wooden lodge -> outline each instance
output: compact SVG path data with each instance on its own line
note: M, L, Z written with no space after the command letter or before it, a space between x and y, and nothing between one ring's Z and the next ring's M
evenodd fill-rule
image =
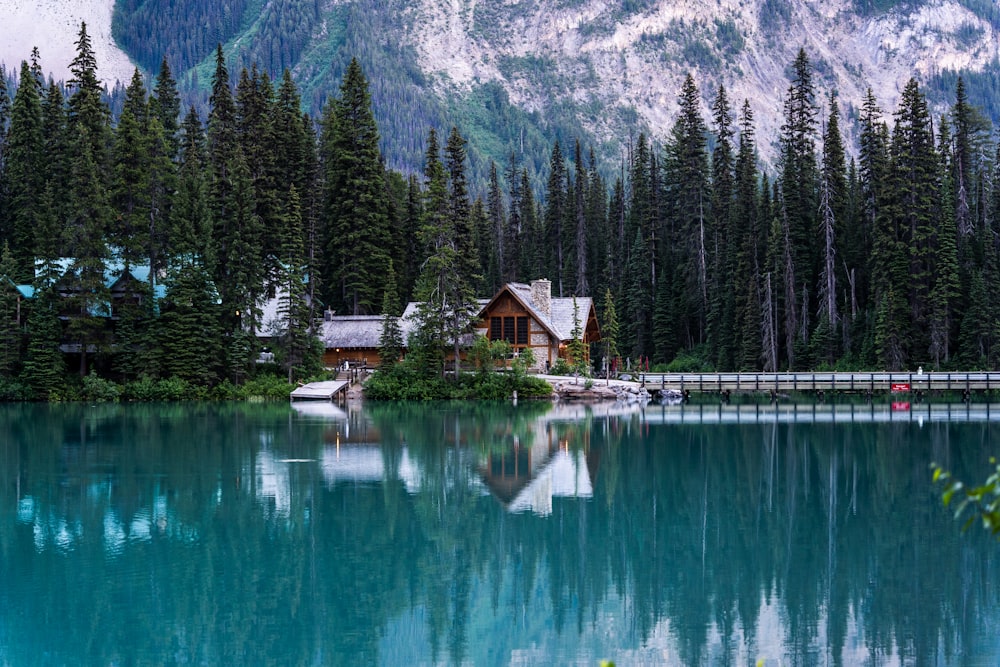
M327 368L343 367L346 363L353 367L357 366L375 368L380 364L380 340L383 328L383 315L336 316L328 312L324 316L320 336L324 346L323 363Z
M586 354L589 354L589 344L601 339L593 301L590 297L553 297L549 280L536 280L530 284L506 283L492 298L480 300L480 308L472 334L485 336L491 340L504 340L510 343L515 355L530 347L535 361L532 371L546 371L560 358L566 358L574 329L579 328ZM319 334L324 344L324 365L330 368L343 366L345 362L353 366L377 367L380 363L379 346L383 322L382 315L357 315L337 316L327 311ZM399 321L405 347L408 335L414 328L418 302L410 302Z
M590 297L552 297L550 280L541 279L529 283L507 283L487 302L480 312L476 332L492 340L506 340L517 353L530 348L534 355L535 363L533 370L547 370L560 358L566 358L574 329L578 327L589 359L589 344L601 339L593 301Z
M125 309L131 305L140 306L149 298L153 312L158 312L158 303L165 297L166 289L164 285L155 282L149 266L144 264L127 265L119 259L104 260L103 273L103 293L88 304L88 316L103 319L105 331L109 334L113 333ZM77 270L76 261L72 258L61 258L55 261L57 276L53 286L60 299L59 319L64 327L59 347L64 354L79 355L82 351L82 343L68 334L70 321L82 316L74 300L82 294L76 274ZM15 285L18 295L18 321L22 324L26 318L22 302L34 300L37 295L34 285Z

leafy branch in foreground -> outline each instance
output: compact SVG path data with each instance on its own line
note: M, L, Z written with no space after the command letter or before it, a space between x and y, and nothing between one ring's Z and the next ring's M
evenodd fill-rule
M990 457L990 464L995 466L995 470L982 485L970 488L961 481L954 478L937 463L932 464L934 482L944 484L942 500L945 507L950 507L954 503L956 520L967 512L971 510L962 527L964 532L978 519L982 520L983 527L1000 541L1000 465L995 457Z

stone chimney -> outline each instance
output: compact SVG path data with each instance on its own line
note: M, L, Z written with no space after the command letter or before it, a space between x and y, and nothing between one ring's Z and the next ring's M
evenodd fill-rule
M546 279L539 279L531 282L531 298L537 310L545 316L550 322L552 317L551 308L551 282Z

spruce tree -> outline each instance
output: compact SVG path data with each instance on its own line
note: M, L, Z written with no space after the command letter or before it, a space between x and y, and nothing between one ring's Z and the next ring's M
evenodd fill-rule
M607 224L609 232L604 251L604 260L605 272L602 276L614 294L621 294L623 289L623 260L627 255L627 247L624 240L628 209L625 188L624 173L616 178L608 204L608 219Z
M400 360L404 347L402 333L399 323L400 307L396 284L395 272L391 260L387 272L386 288L384 292L382 310L382 329L379 341L380 367L383 370L391 368Z
M197 263L210 271L214 265L215 255L211 247L211 236L212 230L206 171L205 135L196 110L193 106L186 115L182 128L177 179L178 186L173 202L168 231L168 263L170 267L181 267Z
M934 218L931 242L933 249L931 260L933 264L930 298L929 330L930 344L928 352L936 368L940 368L942 363L948 363L953 353L953 341L957 340L953 333L957 330L955 313L960 293L960 284L957 242L958 237L956 200L951 194L957 185L948 157L949 132L947 122L942 119L938 155L940 160L938 184L940 188L940 198L937 204L937 212Z
M685 285L680 293L683 305L683 325L688 346L704 342L708 307L710 239L713 235L710 216L709 166L706 142L706 127L700 112L699 94L693 78L688 74L681 88L679 117L674 126L667 150L667 189L673 193L672 202L671 223L675 232L672 241L683 249L683 264L679 268Z
M31 388L36 398L46 400L57 398L57 393L62 385L65 368L60 345L61 327L59 317L61 299L53 283L36 281L34 299L27 320L28 346L21 377Z
M92 350L103 353L109 342L105 324L111 299L106 280L107 262L110 256L105 240L111 217L111 209L107 201L107 187L100 177L98 167L90 152L91 146L86 125L77 126L72 147L73 159L70 165L68 220L63 232L63 242L67 253L72 259L62 279L64 286L71 295L68 300L72 314L67 327L68 335L79 345L80 361L79 370L81 377L88 373L88 356Z
M224 334L218 297L211 276L203 265L192 263L173 273L158 322L159 347L162 351L161 365L165 375L203 386L214 384L220 377L225 351L223 347Z
M231 198L227 207L232 213L229 244L231 254L227 269L218 285L222 301L223 312L227 315L233 314L235 326L231 330L231 342L229 350L229 369L237 381L249 373L253 360L256 344L256 335L260 328L260 307L264 286L263 266L257 260L261 254L262 225L257 210L251 171L241 150L238 147L233 162L228 170L233 180Z
M849 245L851 255L855 260L852 264L860 267L855 289L860 301L867 305L865 312L874 313L878 299L882 298L890 278L888 271L895 242L893 233L888 223L890 202L888 194L889 162L889 148L888 127L881 119L881 110L869 88L865 95L861 113L858 165L859 195L859 225ZM868 325L862 349L863 361L876 364L875 351L874 328Z
M522 168L520 172L520 185L519 190L521 194L519 210L519 216L523 232L521 244L520 263L520 276L525 280L548 276L545 259L546 253L544 224L543 217L537 210L528 172L526 168Z
M106 169L110 139L110 110L102 99L102 87L97 74L97 63L85 23L81 23L76 44L76 54L70 65L71 78L66 83L71 92L68 102L68 119L71 133L86 137L91 157L100 170Z
M207 136L209 161L212 174L212 200L213 212L217 224L224 224L228 217L225 206L229 198L230 178L227 170L232 163L237 145L236 109L230 84L229 74L221 44L216 48L215 67L212 79L212 89L209 101L210 107Z
M486 213L489 233L488 240L480 249L480 258L485 276L486 292L493 295L505 282L512 280L505 271L507 263L505 252L507 248L506 243L509 232L507 228L507 219L496 164L491 159L489 173L487 191Z
M522 248L525 230L522 215L522 201L521 178L519 163L515 154L511 153L507 167L504 173L508 188L509 216L504 231L498 238L498 245L502 249L501 258L501 284L526 278L522 273L523 269L522 260L524 252Z
M474 286L480 282L482 269L479 260L479 254L475 243L477 236L471 217L472 213L467 179L465 173L467 157L465 148L467 141L462 137L457 128L453 126L449 134L445 149L445 164L449 180L449 208L456 248L460 261L458 272L463 284L454 286L454 297L456 305L461 308L468 308L470 301L474 302L476 296Z
M706 326L707 341L714 352L718 368L729 369L734 366L735 344L738 339L734 336L735 316L735 295L738 289L734 279L737 275L734 270L736 247L733 237L734 183L733 121L725 89L721 85L712 106L715 145L712 155L711 199L712 235L710 241L709 302Z
M567 346L567 353L570 364L573 368L574 374L581 373L589 375L587 367L586 348L583 339L584 334L580 317L579 306L575 296L573 298L573 326L570 332L570 341Z
M16 377L21 364L21 316L19 300L15 287L14 277L18 269L8 244L4 242L0 257L0 377Z
M433 333L439 333L435 340L451 342L453 349L455 374L458 378L462 337L468 332L478 308L473 285L478 276L477 255L470 242L468 197L465 182L465 141L453 127L446 148L446 164L441 164L439 156L436 134L432 129L429 137L425 174L427 185L427 199L421 235L429 254L424 264L418 284L418 299L423 302L420 311L420 327L427 341L434 341Z
M626 267L624 279L624 311L626 326L624 345L630 357L640 358L649 355L651 348L649 338L650 330L646 323L652 300L652 296L649 291L649 283L646 278L649 266L646 260L647 255L646 246L640 231L637 229Z
M149 111L151 118L155 118L159 123L166 141L167 153L171 159L175 159L179 148L179 139L181 104L176 81L173 76L166 57L164 57L156 78L156 83L149 104Z
M33 276L36 251L35 236L41 211L38 206L39 194L45 189L46 159L56 159L60 156L46 155L42 108L41 85L29 68L27 62L21 64L19 84L13 101L7 149L4 159L4 179L7 184L8 215L10 220L9 241L16 268L12 279L21 282L28 282Z
M898 236L905 248L907 265L906 278L898 266L893 277L899 285L906 285L905 299L909 307L908 338L910 344L904 353L923 355L929 348L929 321L932 309L930 296L934 280L935 263L934 252L935 220L938 192L938 159L933 140L930 117L925 98L916 81L912 78L904 88L894 126L892 142L893 185L896 208L894 215Z
M440 159L440 151L436 131L431 127L428 138L424 169L425 189L423 212L419 236L426 258L421 266L415 289L419 305L417 313L416 339L411 342L411 348L415 348L422 362L422 367L428 370L438 370L443 376L444 370L443 343L447 341L446 334L449 322L448 282L457 274L458 262L449 212L447 174Z
M45 158L41 171L45 188L48 192L45 201L46 209L37 211L40 217L62 221L69 216L68 208L70 199L70 165L72 161L71 146L71 133L69 129L66 105L61 86L51 82L46 91L42 106L44 149ZM58 244L57 256L66 254L60 240ZM37 253L39 243L45 243L36 235L35 245Z
M423 204L424 194L421 188L419 177L415 174L411 174L407 181L406 199L402 216L401 224L407 231L405 238L403 261L396 273L397 277L397 289L402 300L407 302L413 293L424 254L419 235L424 213Z
M136 68L126 92L126 99L114 136L112 160L111 203L115 211L107 237L127 266L133 266L149 258L149 219L152 212L149 200L149 148L145 143L145 133L148 126L146 95L141 75Z
M576 140L574 151L574 181L572 211L574 224L575 254L574 270L576 277L574 295L585 296L590 293L588 257L588 241L590 237L587 222L587 192L589 187L588 176L579 140Z
M236 110L230 86L228 70L222 49L220 44L216 51L215 68L212 79L212 90L209 100L210 108L207 125L207 150L209 174L209 198L214 227L213 236L215 253L221 262L230 256L229 239L229 230L232 214L228 206L232 197L232 177L229 170L234 161L237 148Z
M287 193L288 181L281 192L278 188L278 166L275 161L280 142L275 135L274 122L274 96L268 75L260 73L255 64L249 72L244 68L241 72L236 89L236 122L238 142L250 173L256 217L260 220L260 256L256 259L261 265L261 272L266 282L271 285L281 271L277 258L281 250L283 221L280 202ZM288 137L289 142L294 142L294 138Z
M817 286L819 317L812 346L812 358L832 365L837 355L837 333L840 325L838 279L839 272L838 263L840 232L844 230L843 220L846 216L846 184L844 166L844 153L839 127L839 112L835 93L829 96L829 112L823 138L822 167L820 177L820 203L818 219L818 229L820 256L819 282Z
M762 352L761 331L761 291L762 249L764 245L760 220L758 184L759 176L753 115L748 100L744 100L739 120L740 128L738 153L736 158L735 195L732 220L733 238L731 242L736 249L732 282L734 310L733 317L733 331L738 343L734 365L737 370L751 370L760 368Z
M655 229L658 224L654 190L654 161L650 144L644 134L640 134L635 145L629 172L631 183L631 195L627 213L617 233L626 235L634 241L626 245L627 238L620 239L619 247L612 251L617 261L622 263L620 277L624 321L631 323L626 330L623 347L632 356L647 356L653 353L650 335L653 328L651 307L654 291L654 276L658 268L657 258L653 242L656 237ZM665 252L673 253L676 249L671 245Z
M610 289L605 289L603 308L602 340L605 348L605 361L606 377L610 378L611 371L616 369L619 354L618 349L618 340L620 333L620 327L614 302Z
M71 91L68 103L67 130L68 180L63 235L64 249L72 260L63 279L64 286L71 292L70 307L73 314L67 326L68 335L79 345L81 377L88 372L88 356L92 350L103 353L108 343L105 321L109 315L110 298L105 277L109 253L106 240L112 217L107 176L109 163L110 125L110 111L102 100L96 62L85 24L81 24L77 45L77 54L70 66L72 77L68 83Z
M167 268L170 251L168 244L173 210L174 198L178 188L178 178L177 165L174 161L171 143L157 117L149 116L142 143L146 152L147 177L145 181L146 190L145 197L148 207L148 214L144 236L147 243L143 256L150 266L151 285L155 285L156 277Z
M340 88L340 98L329 102L324 113L321 152L325 176L324 212L326 261L323 282L326 287L327 303L342 311L357 314L374 312L384 289L384 271L389 257L388 248L390 233L378 131L372 111L368 83L356 59L351 60Z
M566 210L566 168L558 140L555 141L549 161L549 177L547 183L544 221L545 237L544 251L546 254L544 274L554 276L554 283L561 298L566 292L565 280L566 266L565 230Z
M784 105L784 119L780 139L781 201L787 232L787 262L792 263L782 273L784 300L783 315L790 367L797 368L794 349L808 343L808 303L815 303L816 276L815 269L818 253L816 239L818 200L818 175L815 145L818 110L815 101L815 89L812 78L812 68L804 49L800 49L792 65L792 78ZM792 275L796 281L792 286L786 283Z
M319 370L320 361L316 346L317 342L311 320L305 281L306 261L302 233L302 220L300 202L297 190L291 185L284 208L284 230L280 252L280 268L279 283L281 291L278 313L281 320L279 341L281 362L287 372L289 384L293 381L296 369L301 377Z
M10 223L7 208L9 193L9 188L6 178L6 159L9 148L9 135L12 106L8 89L6 68L0 65L0 241L6 242L10 235Z
M606 274L607 249L612 235L608 218L608 195L605 182L600 172L597 159L592 148L589 153L589 169L585 208L585 227L587 231L586 237L588 257L587 264L587 292L603 284L603 278Z

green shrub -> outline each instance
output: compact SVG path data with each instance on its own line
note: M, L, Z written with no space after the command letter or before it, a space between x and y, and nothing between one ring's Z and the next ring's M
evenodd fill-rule
M252 397L273 398L281 398L287 400L294 386L288 383L285 378L269 374L263 374L250 379L238 388L237 396L244 399L248 399Z
M156 386L156 381L149 377L143 377L139 379L125 384L122 392L122 396L125 400L146 402L155 400Z
M549 396L553 390L548 383L536 377L516 372L463 373L457 380L446 380L437 375L429 376L409 368L405 363L375 372L364 385L365 398L376 401L465 400L508 400L516 390L519 396L527 398Z
M553 392L553 387L547 382L537 377L531 376L524 376L518 384L517 389L519 397L528 398L542 398L551 396Z
M148 377L144 377L138 380L128 383L123 387L122 396L125 400L148 402L157 401L201 400L208 397L208 391L206 387L194 385L180 378L170 378L155 380Z
M453 393L447 382L438 375L429 376L415 371L403 363L387 369L377 371L364 383L364 396L372 400L438 400L451 398Z
M81 397L83 400L95 402L114 402L120 399L122 391L121 387L112 381L101 378L92 372L83 378Z
M558 358L548 371L552 375L558 375L565 376L572 375L573 370L569 363L564 358Z
M31 401L34 397L34 393L28 384L15 378L0 377L0 402L25 401Z
M712 372L714 368L713 364L700 354L701 350L696 349L679 353L671 362L666 365L662 372L679 373L687 372L690 373L699 373Z
M232 400L236 400L240 398L239 394L240 388L233 384L229 379L225 380L211 389L209 393L212 399L221 401Z

